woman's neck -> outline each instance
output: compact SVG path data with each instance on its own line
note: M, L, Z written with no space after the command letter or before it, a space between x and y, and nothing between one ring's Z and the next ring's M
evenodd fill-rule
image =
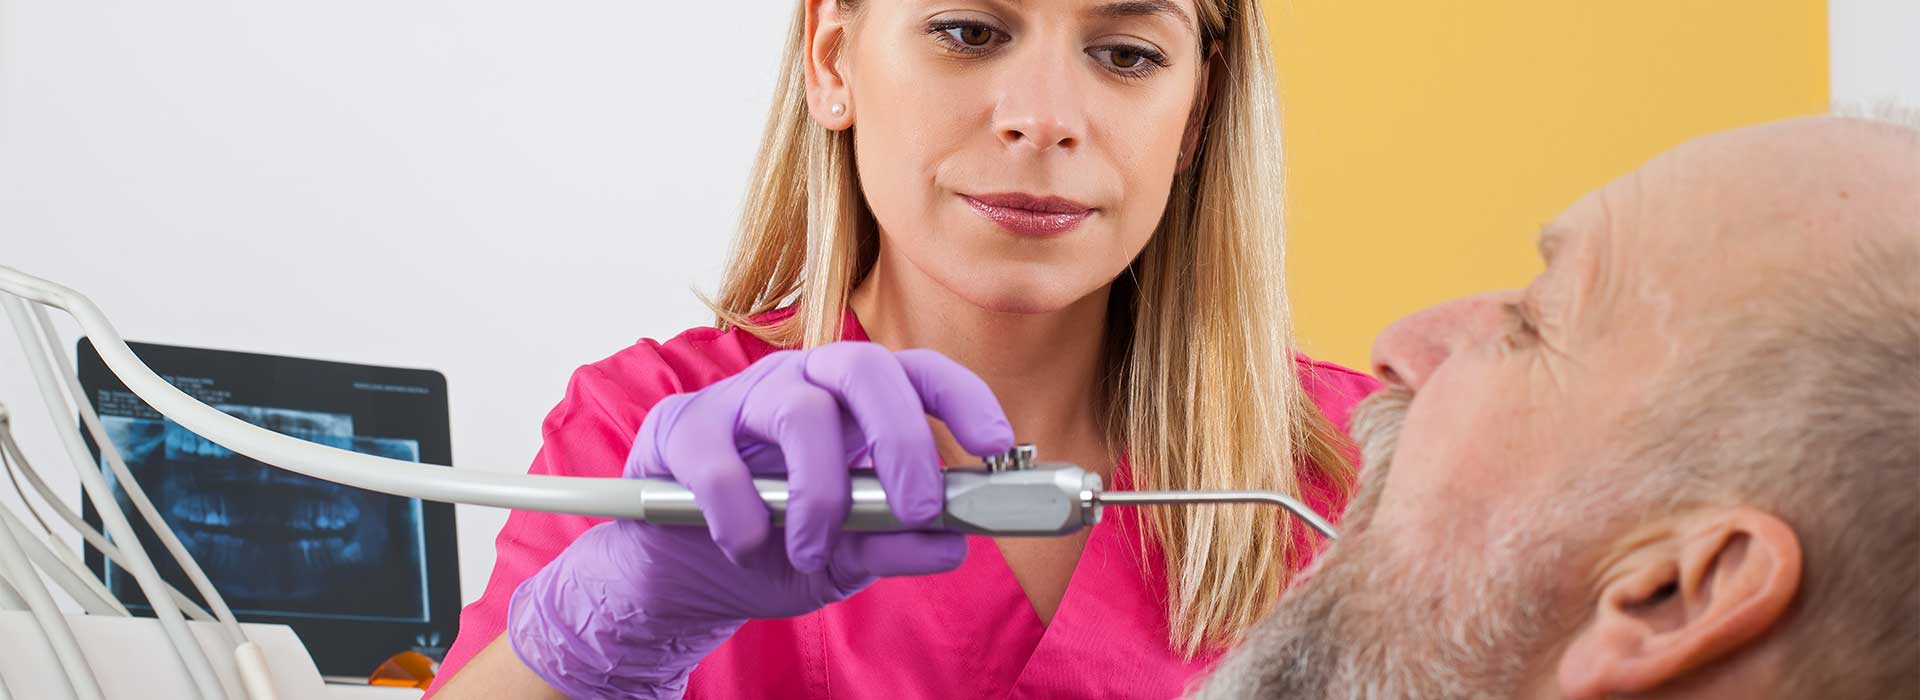
M991 387L1015 430L1016 441L1039 443L1043 458L1071 459L1091 470L1108 473L1108 461L1092 453L1107 451L1099 402L1109 288L1105 287L1061 310L1043 313L1007 313L983 309L956 295L933 280L910 269L903 274L889 268L884 252L867 277L852 291L850 304L870 340L894 350L928 347L968 367ZM947 463L972 462L942 429L935 433Z

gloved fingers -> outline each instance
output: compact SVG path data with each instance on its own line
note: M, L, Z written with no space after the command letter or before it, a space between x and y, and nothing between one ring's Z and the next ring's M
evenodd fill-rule
M833 394L858 423L868 443L876 474L884 489L890 509L901 523L910 527L923 526L938 517L944 507L944 480L939 469L939 460L922 401L893 353L873 343L841 342L809 350L804 361L805 379Z
M739 564L766 540L772 529L770 512L752 482L752 476L736 451L730 426L691 425L684 422L660 451L671 478L692 492L696 505L701 509L713 541L731 562Z
M933 574L953 570L963 562L968 552L968 543L964 533L942 532L851 533L842 538L835 548L829 571L836 585L849 594L878 577Z
M649 410L637 432L624 466L623 472L624 478L665 478L671 476L659 451L689 403L691 394L676 394L662 398Z
M787 555L794 568L804 572L821 571L851 507L850 476L842 440L842 416L839 402L830 393L803 380L795 367L793 377L771 377L751 390L740 408L740 431L753 438L777 444L784 459L789 495L785 522Z
M1013 431L1000 403L985 382L964 366L931 349L909 349L896 353L897 360L915 389L926 412L944 422L959 444L971 454L984 456L1007 451L1015 445Z

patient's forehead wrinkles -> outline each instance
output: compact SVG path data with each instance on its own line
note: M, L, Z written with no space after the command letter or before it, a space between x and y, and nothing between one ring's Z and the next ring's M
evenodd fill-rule
M1645 223L1641 218L1645 211L1643 173L1634 171L1608 184L1590 198L1577 236L1563 239L1561 270L1552 274L1554 291L1570 316L1569 333L1590 338L1603 336L1626 320L1615 317L1624 312L1621 293L1630 275L1635 252L1645 249L1645 241L1636 241L1636 235Z

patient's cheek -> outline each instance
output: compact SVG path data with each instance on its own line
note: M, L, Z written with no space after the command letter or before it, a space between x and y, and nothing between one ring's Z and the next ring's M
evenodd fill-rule
M1522 482L1500 466L1520 460L1517 455L1503 451L1500 439L1475 440L1468 426L1452 421L1420 421L1410 418L1369 527L1399 533L1394 539L1407 545L1410 554L1454 547L1459 541L1483 542L1488 521L1512 493L1523 488Z

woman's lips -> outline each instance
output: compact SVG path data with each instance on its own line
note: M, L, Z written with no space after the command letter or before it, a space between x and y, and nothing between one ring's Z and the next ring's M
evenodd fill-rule
M960 195L975 211L1009 232L1024 236L1049 237L1061 235L1073 229L1092 214L1094 210L1071 200L1055 197L1041 197L1019 193L976 195Z

